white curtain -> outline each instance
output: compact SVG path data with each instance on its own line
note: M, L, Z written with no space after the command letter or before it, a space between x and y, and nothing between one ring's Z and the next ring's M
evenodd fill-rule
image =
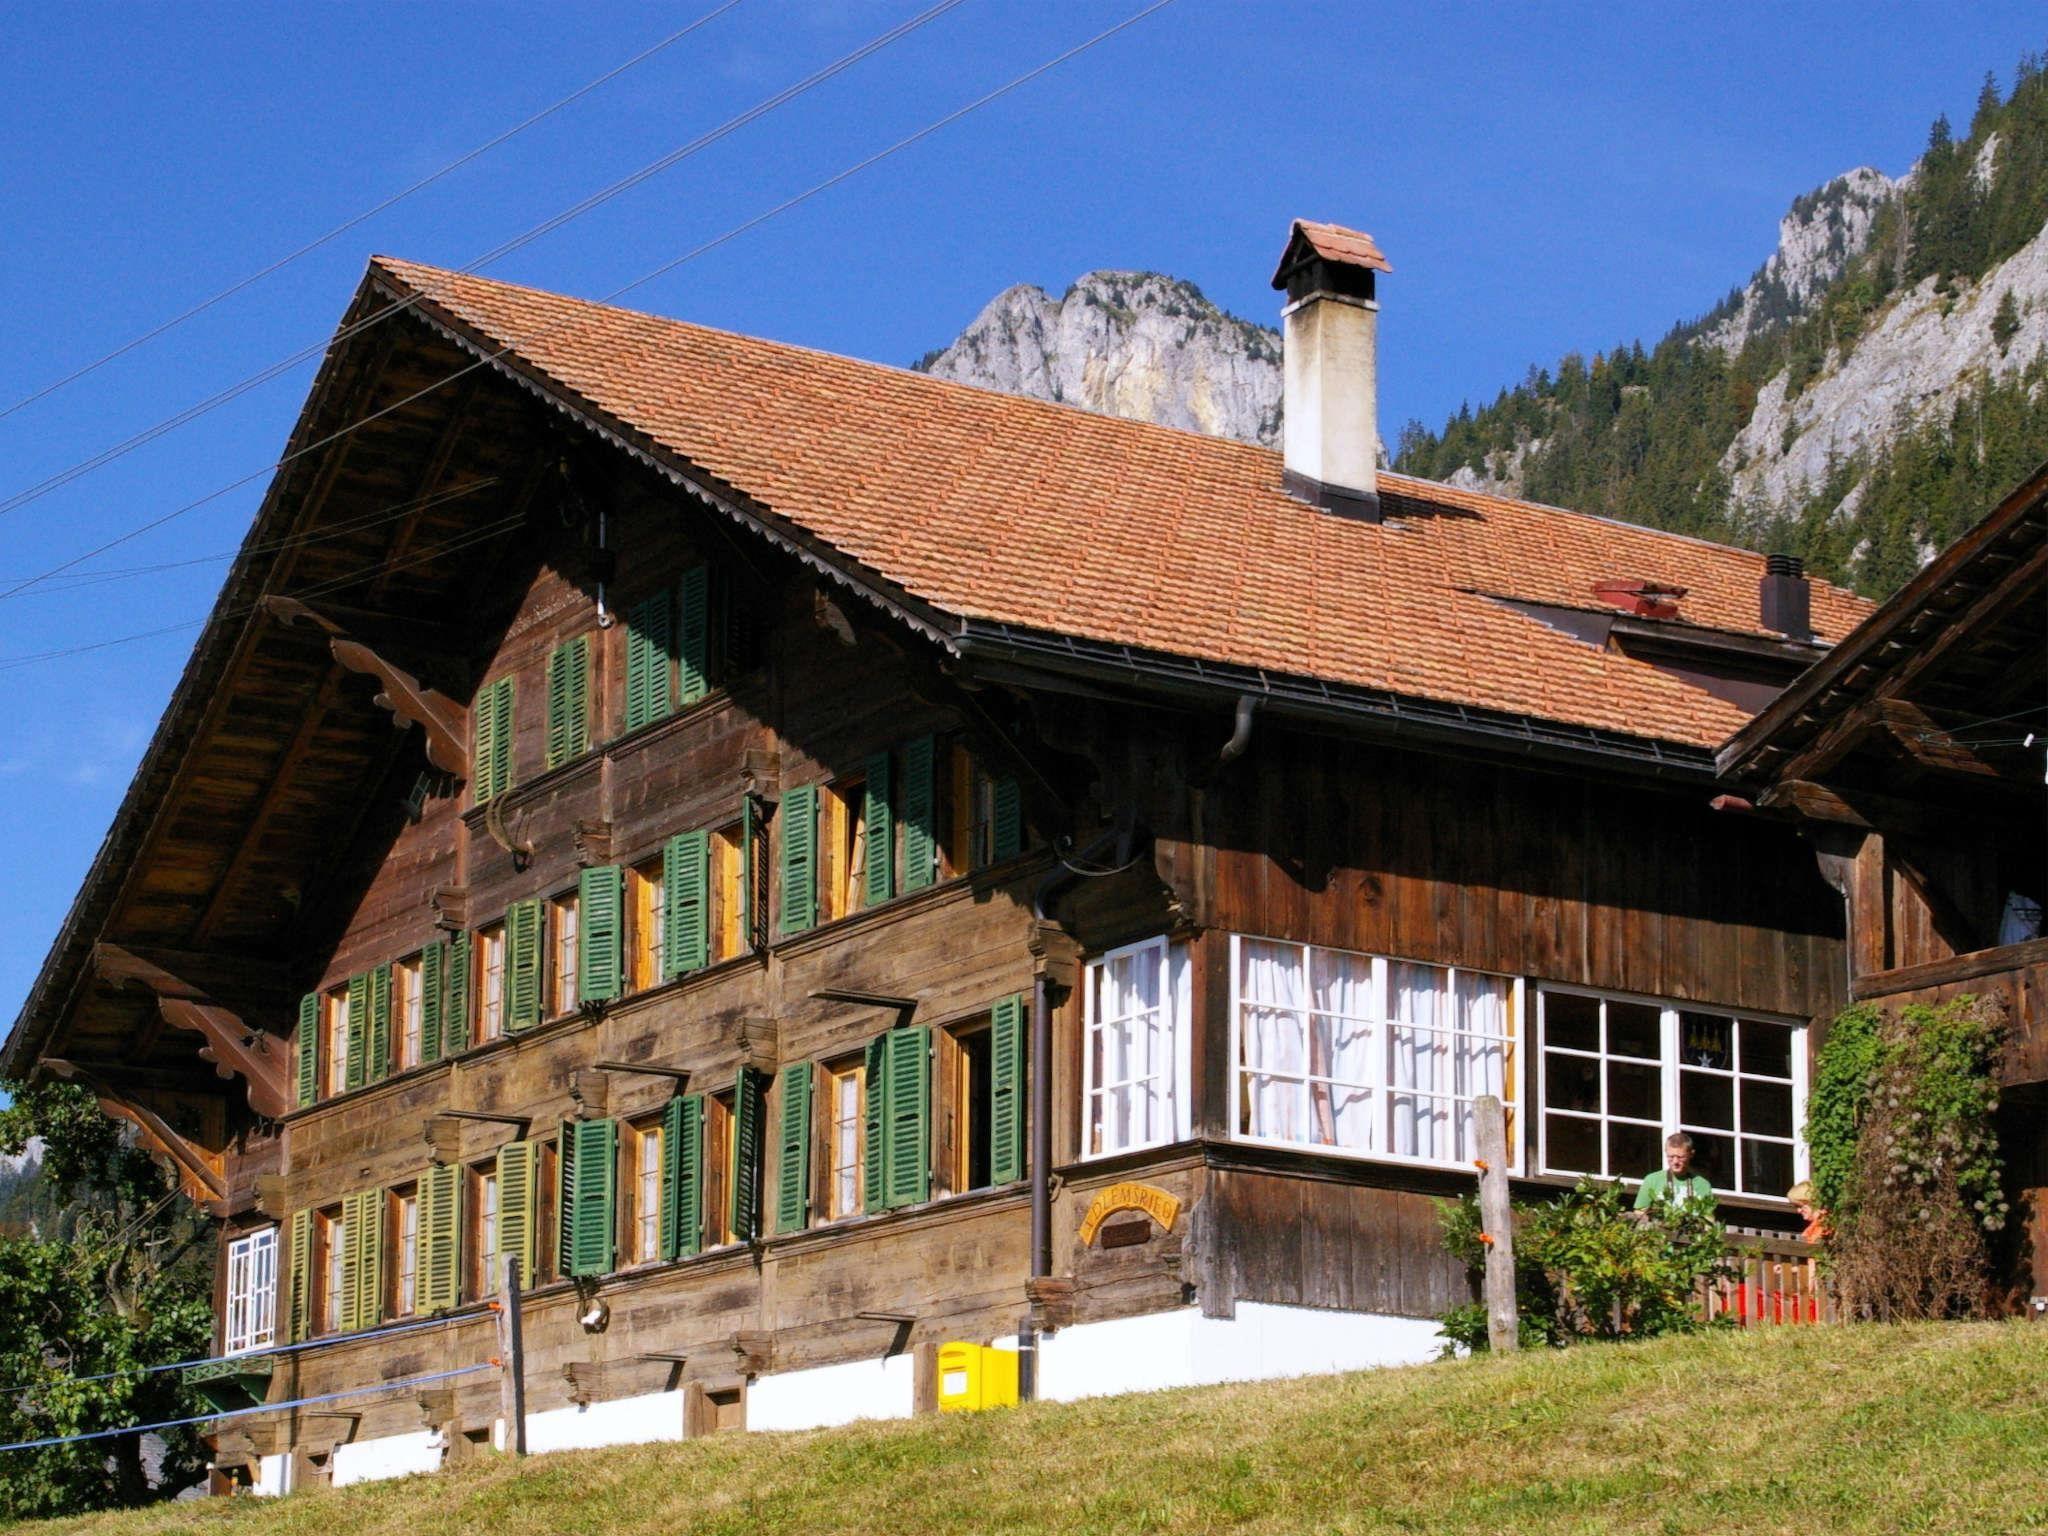
M1164 1124L1163 1075L1170 1069L1171 1032L1161 1010L1163 944L1150 945L1103 962L1097 969L1098 989L1093 1053L1097 1150L1108 1153L1162 1138Z
M1397 1155L1441 1159L1453 1157L1450 1134L1452 1105L1446 1100L1425 1095L1453 1093L1450 1040L1447 1031L1452 1022L1448 996L1448 972L1436 967L1398 962L1392 966L1391 1087L1391 1150Z
M1317 1143L1358 1151L1372 1151L1373 1090L1377 1080L1372 1054L1373 1004L1373 967L1371 958L1335 950L1312 950L1311 971L1313 1017L1309 1045L1309 1072L1318 1080L1311 1085L1309 1109L1311 1138Z
M1303 950L1298 946L1244 938L1240 943L1239 993L1242 1006L1240 1035L1245 1094L1249 1113L1249 1135L1295 1141L1306 1140L1303 1089L1307 1066Z
M1511 1032L1511 984L1507 979L1462 971L1456 978L1457 1037L1456 1090L1461 1099L1458 1118L1460 1160L1468 1160L1478 1154L1471 1122L1470 1100L1479 1095L1492 1093L1508 1103L1513 1098L1507 1082L1508 1038Z

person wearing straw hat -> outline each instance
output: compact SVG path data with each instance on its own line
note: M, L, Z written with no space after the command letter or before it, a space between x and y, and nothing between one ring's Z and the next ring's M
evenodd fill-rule
M1786 1197L1806 1224L1800 1235L1802 1241L1815 1244L1823 1243L1832 1235L1828 1220L1828 1213L1817 1205L1811 1181L1801 1179L1786 1192Z

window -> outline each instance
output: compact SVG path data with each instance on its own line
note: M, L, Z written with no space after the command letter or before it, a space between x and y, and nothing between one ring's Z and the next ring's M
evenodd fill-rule
M630 968L631 984L635 991L659 985L663 979L665 897L663 859L657 858L630 869L629 878L632 942Z
M541 1143L538 1151L535 1200L536 1240L536 1277L550 1276L568 1278L559 1249L560 1192L559 1187L559 1150L554 1140Z
M746 949L746 899L743 888L744 861L741 823L735 822L714 832L711 841L715 945L711 958L714 963L736 957Z
M323 1092L326 1096L345 1092L351 1021L349 990L344 987L328 992L322 999L324 1044L322 1054Z
M944 857L947 874L958 876L1013 857L1022 851L1023 839L1020 801L1015 779L991 775L961 743L945 749L941 760L951 763L942 787L947 809L940 823L946 830Z
M703 1154L704 1214L705 1223L704 1248L709 1249L733 1242L732 1206L734 1146L733 1123L734 1091L729 1091L704 1098Z
M1084 1022L1084 1156L1096 1157L1164 1144L1191 1134L1189 1095L1191 1037L1189 968L1185 948L1158 938L1110 952L1088 966Z
M989 1104L992 1060L990 1019L986 1017L936 1031L934 1194L959 1193L991 1185Z
M270 1346L276 1339L276 1319L278 1230L273 1225L237 1238L228 1244L223 1351L230 1355Z
M417 1273L418 1205L417 1186L409 1185L393 1191L390 1203L390 1239L396 1262L391 1267L393 1289L389 1299L388 1316L403 1317L412 1315L415 1309L415 1292Z
M504 1033L506 993L506 961L505 926L501 923L482 929L478 935L480 987L480 1008L478 1036L481 1041L496 1038Z
M1804 1101L1804 1029L1798 1025L1646 1000L1544 986L1539 1002L1542 1035L1541 1164L1546 1171L1638 1179L1660 1165L1666 1131L1682 1129L1694 1137L1696 1169L1722 1191L1778 1198L1804 1171L1805 1156L1795 1137Z
M579 954L579 904L577 894L572 892L557 897L550 903L551 973L548 982L550 991L548 1015L556 1018L575 1012L578 1004Z
M400 1024L396 1067L402 1071L421 1064L424 1011L424 998L420 955L415 955L393 966L393 1007Z
M1232 940L1236 1134L1247 1139L1463 1167L1477 1154L1471 1103L1480 1094L1500 1096L1510 1113L1509 1146L1515 1146L1516 1047L1519 983L1490 974L1241 936Z
M829 1220L858 1215L863 1209L863 1165L865 1150L865 1092L863 1056L855 1055L827 1065L822 1069L826 1144L825 1170L826 1182L825 1208Z
M864 780L852 779L828 786L823 797L819 833L820 864L819 877L821 920L829 921L849 915L864 906L866 830L865 812L866 788Z
M316 1212L314 1223L315 1239L315 1272L318 1278L318 1291L316 1307L317 1332L339 1332L341 1325L341 1309L345 1291L346 1251L346 1231L341 1206L337 1206Z
M660 1239L663 1167L663 1126L658 1116L628 1125L625 1139L627 1162L624 1180L627 1231L624 1247L628 1263L649 1263L661 1259Z
M499 1189L495 1161L475 1165L471 1170L472 1212L471 1250L475 1264L472 1274L472 1295L480 1298L496 1293L499 1273Z

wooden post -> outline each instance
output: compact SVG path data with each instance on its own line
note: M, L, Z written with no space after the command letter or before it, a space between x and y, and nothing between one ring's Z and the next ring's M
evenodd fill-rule
M1473 1110L1477 1139L1482 1235L1487 1239L1484 1276L1484 1288L1490 1348L1497 1352L1514 1351L1519 1343L1506 1121L1503 1102L1494 1095L1477 1096Z
M498 1345L501 1364L501 1412L506 1424L505 1448L515 1457L523 1457L527 1452L524 1397L519 1260L514 1254L502 1256L503 1269L497 1316Z

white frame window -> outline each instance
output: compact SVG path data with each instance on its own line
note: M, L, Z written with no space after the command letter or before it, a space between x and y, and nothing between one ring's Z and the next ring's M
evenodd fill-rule
M1808 1176L1807 1150L1797 1135L1807 1097L1806 1025L1801 1021L1758 1012L1546 983L1538 987L1538 1165L1544 1173L1587 1174L1636 1182L1660 1165L1665 1135L1681 1129L1695 1137L1697 1159L1719 1193L1780 1201L1789 1185ZM1595 1159L1551 1154L1553 1119L1562 1131L1572 1125L1598 1126L1601 1167L1572 1166ZM1597 1005L1593 1020L1580 1020L1569 1035L1551 1022L1553 997ZM1753 1160L1754 1151L1780 1147L1789 1153L1789 1178L1782 1163L1769 1177ZM1573 1095L1552 1077L1565 1072L1584 1073ZM1729 1167L1716 1179L1714 1162L1724 1149ZM1617 1006L1631 1012L1618 1027L1611 1017ZM1656 1055L1647 1054L1653 1015ZM1597 1034L1583 1033L1585 1022L1596 1023Z
M276 1312L278 1229L272 1225L246 1234L229 1242L227 1259L223 1354L234 1355L268 1347L276 1341Z
M1232 1134L1237 1141L1309 1149L1330 1155L1469 1169L1478 1152L1469 1107L1478 1094L1495 1093L1507 1108L1511 1169L1521 1171L1519 1111L1524 984L1515 977L1245 935L1231 936L1230 1056L1232 1069Z
M1192 1135L1190 1092L1192 1029L1190 964L1185 944L1171 943L1163 936L1109 951L1088 963L1084 994L1082 1159L1095 1159L1169 1144Z
M423 1002L422 970L420 957L416 955L399 962L393 969L393 986L397 996L395 1000L402 1024L399 1041L399 1069L404 1070L420 1065L422 1058Z
M654 1262L660 1260L660 1224L662 1197L663 1128L658 1121L639 1128L636 1145L636 1197L633 1215L635 1229L633 1258L637 1262Z

